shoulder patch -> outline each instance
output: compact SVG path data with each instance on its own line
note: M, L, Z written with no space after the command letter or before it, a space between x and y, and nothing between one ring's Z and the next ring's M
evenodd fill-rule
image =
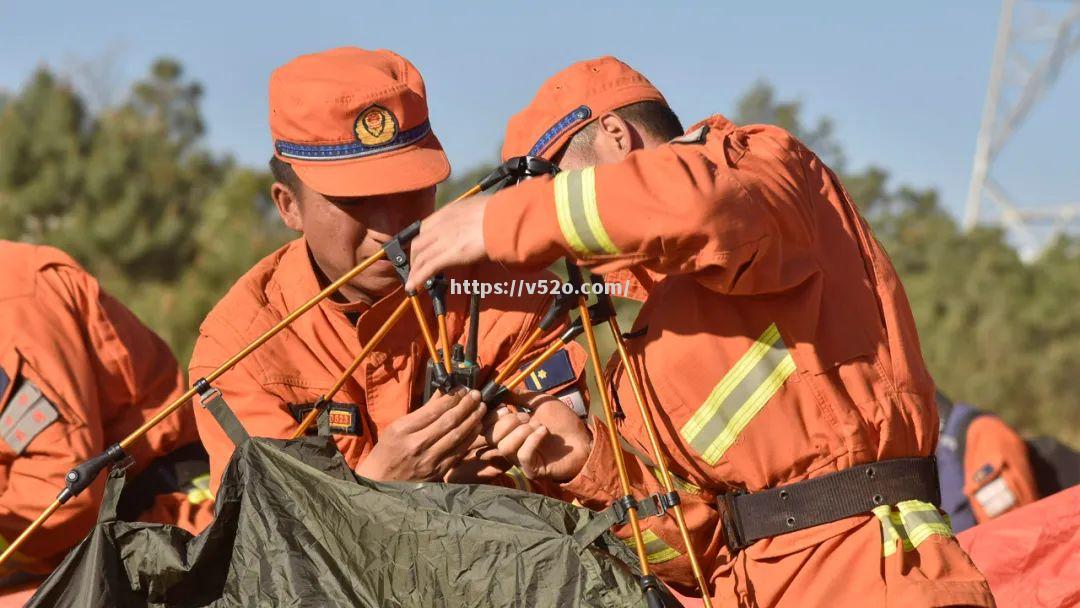
M359 409L357 404L331 402L328 411L330 429L332 434L363 435L363 427L361 423ZM314 403L303 403L301 404L289 404L290 413L299 424L314 407ZM317 433L317 424L308 429L309 434Z
M696 129L681 136L674 138L669 142L673 144L702 144L705 142L709 129L709 125L704 125Z
M57 409L32 382L24 378L19 388L11 396L0 412L0 438L17 454L22 454L30 443L43 431L59 418Z
M569 354L565 349L561 349L526 378L525 385L528 390L539 392L547 391L575 380L577 376L570 361ZM519 372L530 366L531 361L519 367Z

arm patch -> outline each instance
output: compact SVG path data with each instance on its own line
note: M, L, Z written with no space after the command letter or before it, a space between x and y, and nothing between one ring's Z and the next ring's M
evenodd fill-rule
M43 395L39 388L27 379L23 378L20 386L11 396L0 411L0 437L17 455L21 455L33 440L59 417L56 407ZM4 373L5 380L9 381Z
M361 436L363 432L363 427L361 423L359 409L356 404L331 402L328 409L329 423L331 433ZM302 404L288 404L290 412L297 423L301 422L314 407L314 403L304 403ZM314 424L308 430L308 434L315 434L318 426Z
M577 376L570 361L569 353L564 349L560 349L537 369L526 378L524 384L528 390L536 392L546 392L576 380ZM519 367L519 372L527 368L532 363L529 362Z

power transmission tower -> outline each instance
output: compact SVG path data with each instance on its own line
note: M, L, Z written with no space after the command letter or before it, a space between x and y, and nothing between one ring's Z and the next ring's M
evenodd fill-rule
M971 229L981 221L996 222L1006 226L1024 254L1029 256L1041 249L1048 239L1075 225L1080 218L1080 193L1077 201L1038 205L1010 196L994 176L994 163L999 154L1046 92L1056 81L1068 59L1080 49L1080 0L1003 0L989 83L973 164L964 220L965 229ZM994 203L989 209L985 202Z

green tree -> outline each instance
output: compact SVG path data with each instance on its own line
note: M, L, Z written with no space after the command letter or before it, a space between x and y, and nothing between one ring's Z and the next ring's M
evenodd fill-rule
M237 168L230 159L209 154L202 146L201 85L186 79L180 64L164 58L153 63L148 75L135 83L124 101L91 114L74 88L46 69L39 70L25 87L7 100L0 112L0 238L48 244L64 249L100 278L103 284L169 342L185 363L201 319L228 287L260 257L289 236L269 211L267 174Z

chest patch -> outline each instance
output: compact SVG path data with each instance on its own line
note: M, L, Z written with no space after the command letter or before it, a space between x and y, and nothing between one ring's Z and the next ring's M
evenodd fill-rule
M24 378L20 387L11 394L0 412L0 440L4 441L16 454L22 454L33 440L58 419L57 409L42 393L38 387ZM0 395L11 380L5 373L1 379L4 385L0 390Z
M362 436L364 427L361 423L359 409L356 404L331 402L327 414L329 418L329 425L331 433L336 434ZM305 403L303 404L290 404L289 409L294 419L299 423L314 408L314 403ZM308 431L311 435L317 432L315 424Z
M546 392L575 380L577 376L570 361L569 355L566 350L559 350L526 378L524 384L528 390L536 392ZM526 369L532 362L520 366L519 371Z

